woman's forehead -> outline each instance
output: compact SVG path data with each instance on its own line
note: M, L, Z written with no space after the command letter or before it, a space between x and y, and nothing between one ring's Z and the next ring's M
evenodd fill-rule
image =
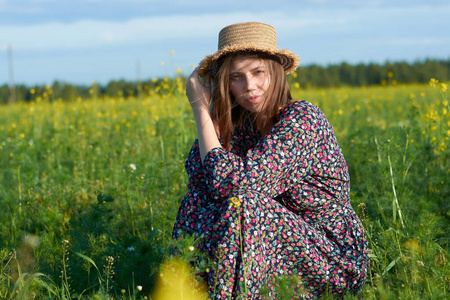
M230 72L237 72L248 71L257 68L266 67L266 65L265 60L254 56L243 55L241 56L237 56L232 59L230 67Z

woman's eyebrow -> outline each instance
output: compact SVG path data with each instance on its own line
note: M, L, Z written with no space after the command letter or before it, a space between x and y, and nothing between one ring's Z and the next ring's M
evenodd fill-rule
M261 65L256 67L250 70L252 71L256 71L257 70L264 69L264 71L267 67L263 65Z
M230 76L241 75L244 73L240 71L231 71L229 75Z
M258 66L257 66L249 70L251 72L261 69L266 69L266 66L262 65ZM237 70L235 71L231 70L229 75L240 74L245 73L239 70Z

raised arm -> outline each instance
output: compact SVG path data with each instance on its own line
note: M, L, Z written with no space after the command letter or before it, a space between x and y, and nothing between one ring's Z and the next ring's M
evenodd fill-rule
M209 106L211 99L211 94L210 79L209 74L205 79L203 84L199 79L199 75L197 69L195 69L188 80L186 86L186 93L193 112L196 123L198 137L199 149L202 162L204 161L206 154L214 148L220 148L222 147L217 136L215 128L209 112Z

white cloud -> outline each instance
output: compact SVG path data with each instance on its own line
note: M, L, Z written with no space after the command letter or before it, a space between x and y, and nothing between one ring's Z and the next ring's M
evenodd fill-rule
M31 1L0 0L0 14L9 16L13 23L7 24L7 19L0 20L0 56L6 57L6 44L13 44L17 79L26 82L50 82L56 78L69 81L81 82L95 80L105 82L112 78L134 78L136 59L142 62L143 77L155 76L161 67L160 62L166 60L169 50L175 49L176 53L174 65L182 67L197 62L206 54L216 51L218 33L221 28L234 22L255 21L264 22L274 26L277 32L279 48L288 48L301 56L302 64L317 63L334 63L345 60L350 62L369 61L382 61L388 58L409 60L425 57L448 57L449 36L445 29L449 27L450 5L433 6L431 2L407 5L376 5L377 0L370 0L371 5L331 5L334 1L329 1L319 8L305 5L281 5L279 10L271 11L259 6L259 11L239 9L237 5L227 7L231 10L213 9L214 13L201 13L194 7L191 12L174 15L161 14L154 16L141 14L139 18L130 13L118 20L114 15L113 4L123 0L110 0L112 16L102 15L97 18L94 8L88 18L82 9L78 11L85 19L74 16L69 20L55 11L53 21L43 15L33 20L32 9L50 9L44 5L24 5L29 11L28 15L16 18L12 10L20 7L19 3ZM159 3L164 0L132 0L144 2L147 7L150 1ZM0 60L0 69L5 69L6 59ZM0 83L5 82L4 75L0 71ZM63 12L71 11L70 7L64 6ZM84 5L90 0L79 0ZM174 0L180 3L188 0ZM55 0L35 0L47 2ZM347 4L354 0L345 0ZM239 0L231 0L234 4ZM269 0L261 0L262 4ZM420 0L410 0L415 3Z
M183 41L190 39L207 37L215 40L220 29L230 23L251 20L258 20L271 24L279 30L285 29L296 30L303 27L314 26L331 21L324 18L293 18L282 12L268 12L263 14L243 13L234 13L184 16L179 15L160 17L136 18L121 22L86 20L69 23L56 22L40 24L13 26L0 26L0 48L8 44L13 44L15 49L21 50L72 49L79 49L96 47L108 45L133 45L171 39Z

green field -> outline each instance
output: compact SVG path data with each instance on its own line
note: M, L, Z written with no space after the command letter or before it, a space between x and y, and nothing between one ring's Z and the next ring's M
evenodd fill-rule
M172 226L181 199L186 191L185 158L196 136L195 125L188 102L172 81L159 88L170 92L148 91L141 98L97 97L70 102L60 100L48 101L44 94L31 102L0 106L0 298L27 299L151 299L155 282L161 275L159 268L168 255ZM353 206L364 223L371 249L371 268L363 295L368 299L443 299L449 297L450 268L448 263L450 190L449 180L450 128L449 91L446 84L430 81L429 85L408 85L323 89L294 89L293 96L297 99L305 99L321 107L334 128L350 169ZM178 246L184 249L184 258L189 261L196 256L188 250L193 241L188 240Z

